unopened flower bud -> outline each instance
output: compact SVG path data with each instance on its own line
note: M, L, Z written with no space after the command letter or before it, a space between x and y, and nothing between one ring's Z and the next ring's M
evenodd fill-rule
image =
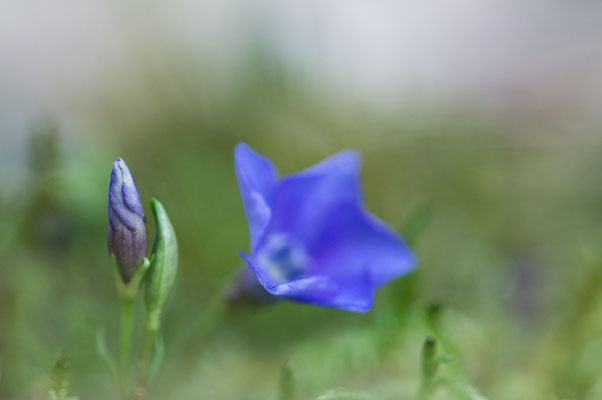
M146 220L140 196L133 177L125 162L119 157L113 164L109 192L109 204L108 208L109 214L108 245L109 253L115 256L122 280L126 284L131 280L134 274L145 258L147 250Z

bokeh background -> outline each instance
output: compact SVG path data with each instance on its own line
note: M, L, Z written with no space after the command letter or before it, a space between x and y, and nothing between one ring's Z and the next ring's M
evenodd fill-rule
M112 160L123 156L133 173L146 206L151 196L159 198L169 212L179 237L181 262L178 278L164 317L165 362L152 394L157 399L277 399L282 365L290 362L299 399L314 399L340 386L374 399L414 399L420 387L422 341L436 334L441 352L452 356L437 372L444 379L461 383L490 399L601 399L602 389L602 5L594 1L357 1L122 1L26 0L0 3L0 399L46 399L51 366L61 353L68 359L70 392L83 400L112 398L111 379L95 352L96 331L104 329L111 353L118 349L119 302L106 250L107 192ZM248 248L248 232L233 169L233 147L242 140L275 160L283 174L302 169L341 149L354 147L364 154L363 181L368 208L406 236L421 260L416 271L380 291L374 310L364 315L292 303L238 308L217 322L208 311L241 263L238 250ZM480 398L473 395L442 389L437 398Z

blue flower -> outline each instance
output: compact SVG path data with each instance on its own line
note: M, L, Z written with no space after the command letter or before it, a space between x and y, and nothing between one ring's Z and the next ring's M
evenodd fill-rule
M364 208L360 178L361 156L355 151L343 151L303 171L280 178L273 162L242 142L235 148L235 167L241 194L250 229L251 254L241 253L261 284L270 294L297 301L358 312L367 312L372 308L376 291L388 282L413 270L416 263L414 254L395 231Z
M109 253L115 255L116 260L123 282L127 284L143 261L147 251L146 220L140 196L133 177L128 167L122 159L118 158L113 164L109 189L109 203L108 208L109 216L108 245Z

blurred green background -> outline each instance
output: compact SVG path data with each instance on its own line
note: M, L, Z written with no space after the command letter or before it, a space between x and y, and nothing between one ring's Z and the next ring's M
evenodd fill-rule
M425 337L436 335L441 352L452 356L437 372L442 379L469 385L489 399L602 399L602 199L601 70L599 7L579 2L541 11L538 5L477 6L473 18L424 7L402 8L389 3L320 6L316 1L288 10L275 2L222 6L209 2L196 8L189 2L150 4L75 6L71 14L53 9L44 25L35 24L41 17L22 6L5 6L11 17L29 15L33 21L24 28L9 24L3 31L7 68L0 72L1 181L0 228L0 399L46 399L51 366L62 352L69 363L70 392L82 399L112 398L111 379L95 352L96 331L104 329L111 352L118 348L120 306L106 249L108 183L113 159L123 157L134 175L146 208L151 197L159 198L170 214L180 242L180 270L163 321L166 358L152 395L156 399L277 399L282 366L290 361L298 399L314 399L336 387L381 399L414 399L421 385L420 353ZM242 263L237 250L249 248L247 227L233 169L233 148L242 140L273 159L283 174L302 169L344 148L357 148L364 156L363 182L368 208L402 232L419 256L419 268L380 291L373 311L365 315L285 302L261 308L241 307L214 321L204 313ZM444 385L433 398L478 398ZM398 28L413 15L436 33L425 34L419 24ZM539 16L534 22L517 16Z

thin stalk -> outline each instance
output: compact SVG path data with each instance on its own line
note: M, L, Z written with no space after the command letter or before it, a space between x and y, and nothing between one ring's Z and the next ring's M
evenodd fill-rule
M159 312L151 312L147 314L144 334L138 367L138 381L134 396L135 400L143 400L147 398L149 382L149 370L154 354L154 349L160 325L160 316Z
M122 310L121 333L121 342L120 365L119 372L120 384L121 398L125 400L127 397L131 357L132 340L133 330L133 301L130 299L123 299Z

